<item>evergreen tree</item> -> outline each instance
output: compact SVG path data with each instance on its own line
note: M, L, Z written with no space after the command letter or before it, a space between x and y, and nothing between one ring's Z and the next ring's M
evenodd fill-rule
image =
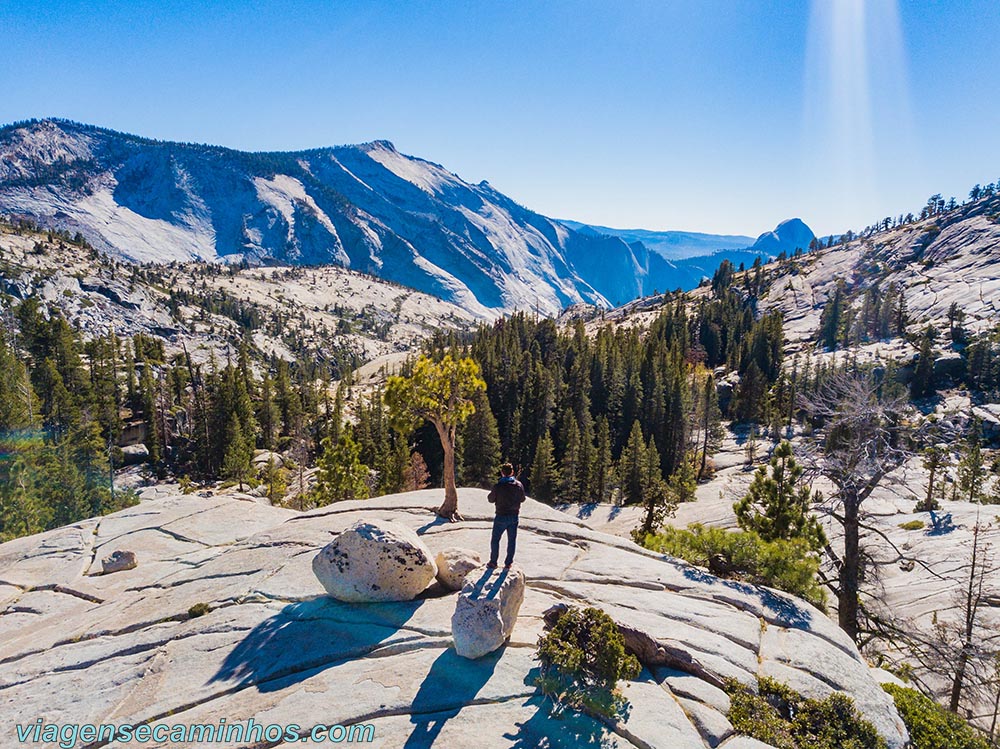
M555 499L559 486L560 480L559 471L555 460L552 440L546 430L540 437L535 449L535 455L531 469L529 489L532 497L544 502L551 502Z
M811 512L813 498L811 488L802 481L803 468L795 461L790 441L782 441L774 451L770 461L770 473L764 465L758 469L744 497L733 506L739 524L742 529L756 532L764 541L802 539L806 541L812 549L817 550L825 544L825 536L821 527Z
M595 454L593 465L593 488L594 498L599 502L607 501L611 497L614 480L614 468L611 449L611 437L607 418L601 417L598 423Z
M566 501L580 501L584 498L581 493L581 487L586 481L585 473L586 467L580 465L580 456L581 440L575 416L570 412L568 416L568 425L567 434L564 440L565 447L563 457L559 467L560 481L559 495Z
M694 501L697 487L697 456L692 452L688 452L683 459L677 470L671 475L667 483L668 489L671 495L679 503Z
M367 483L369 468L360 461L360 446L354 440L348 430L344 430L336 444L332 443L329 437L323 439L323 451L318 463L317 482L312 493L316 506L324 506L333 502L368 498L369 494Z
M984 460L981 447L981 424L979 419L973 416L970 419L970 426L964 444L964 453L958 465L958 486L971 502L977 502L982 498L983 486L985 480L984 467Z
M13 432L32 429L37 425L38 403L24 362L20 360L0 333L0 439Z
M225 478L238 483L241 492L244 488L244 484L250 476L254 449L244 433L238 416L235 411L230 414L226 428L222 466L222 473Z
M497 422L490 407L485 391L479 391L474 398L475 411L470 417L466 428L462 455L463 463L463 480L468 485L487 488L492 485L496 477L501 460L501 445Z
M592 423L589 413L585 413L580 430L579 447L577 453L577 481L575 489L576 495L583 501L593 501L595 490L594 491L597 452L595 447Z
M149 453L148 461L151 465L156 467L160 466L163 457L161 447L160 431L157 418L155 385L153 380L152 367L148 361L142 361L141 366L140 389L142 414L146 432L145 443Z
M648 486L650 473L647 464L647 450L638 420L633 425L619 463L620 484L622 488L622 504L637 504L642 502L644 497L644 489Z
M940 505L935 498L935 489L938 488L938 483L944 483L939 477L939 473L946 469L948 463L946 450L932 444L923 451L923 467L928 470L928 482L926 494L923 500L919 501L913 511L919 512L939 509Z
M263 475L263 482L266 489L266 496L272 505L279 505L284 497L287 487L287 470L282 466L278 465L273 455L270 455L266 464Z
M709 452L717 449L721 444L723 436L721 424L721 414L719 410L717 392L714 378L711 373L706 377L703 391L702 414L702 446L697 476L697 480L702 481L705 477Z
M52 508L46 505L43 500L37 484L39 472L32 461L37 453L29 451L23 443L17 453L7 453L0 470L3 474L0 484L0 542L23 536L41 532L53 526Z
M751 362L745 373L741 378L736 395L735 420L741 422L759 422L764 414L767 392L767 379L756 362Z
M842 280L837 285L833 294L827 302L822 312L820 322L820 339L825 348L829 351L834 350L837 346L839 339L844 308L844 288Z
M934 393L934 359L932 347L932 337L929 329L923 333L918 359L910 385L910 398L917 399L928 397Z
M281 419L280 411L274 399L273 383L269 375L266 371L261 384L261 401L259 406L257 420L260 426L261 434L261 448L271 451L276 450Z
M645 448L645 467L642 485L642 495L641 500L644 510L642 523L632 533L633 539L640 542L650 534L657 532L666 517L674 513L677 503L677 496L672 492L662 478L659 466L659 452L651 438Z

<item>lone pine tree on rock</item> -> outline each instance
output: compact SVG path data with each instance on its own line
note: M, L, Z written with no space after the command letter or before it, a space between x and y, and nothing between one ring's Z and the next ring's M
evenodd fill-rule
M746 495L733 506L739 524L742 529L755 531L766 541L804 538L813 550L821 549L827 541L819 521L810 513L814 498L811 488L802 479L803 469L795 460L790 442L784 441L774 450L769 467L761 466L757 471Z
M423 421L429 422L436 428L444 453L444 475L445 499L436 514L454 521L460 519L455 474L455 449L458 427L475 412L474 399L478 391L484 391L487 383L482 379L479 365L471 358L453 358L449 353L438 362L426 356L419 357L410 375L389 377L384 396L394 428L403 433L409 433Z

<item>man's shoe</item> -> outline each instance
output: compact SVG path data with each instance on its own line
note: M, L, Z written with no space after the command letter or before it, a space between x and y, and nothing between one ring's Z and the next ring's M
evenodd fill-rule
M495 569L497 566L497 564L493 562L488 562L485 566L489 569Z
M512 563L509 563L504 565L504 569L511 569L512 565Z

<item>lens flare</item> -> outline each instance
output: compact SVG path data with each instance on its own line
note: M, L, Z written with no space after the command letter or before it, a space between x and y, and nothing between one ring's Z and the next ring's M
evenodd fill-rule
M806 64L805 93L805 160L809 177L825 182L825 196L843 229L856 228L879 218L882 201L876 165L897 157L913 159L913 141L903 41L897 0L812 0Z

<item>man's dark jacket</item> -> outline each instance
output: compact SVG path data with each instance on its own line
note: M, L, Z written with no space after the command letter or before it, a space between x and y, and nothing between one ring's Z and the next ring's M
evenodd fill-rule
M519 515L520 506L525 500L525 493L523 485L514 476L501 478L488 495L489 502L496 504L496 515Z

